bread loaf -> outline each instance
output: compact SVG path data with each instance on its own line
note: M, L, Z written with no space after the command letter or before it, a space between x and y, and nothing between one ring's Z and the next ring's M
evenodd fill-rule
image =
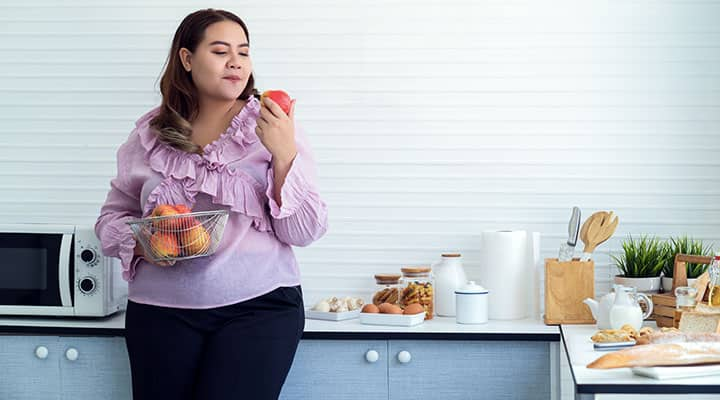
M671 366L708 364L720 364L720 342L695 342L691 343L657 344L644 345L622 350L607 354L588 364L586 368L599 369L606 369L632 367Z
M695 332L716 333L720 333L720 313L690 312L683 312L679 324L679 329L683 332Z
M663 332L657 331L645 335L641 335L636 341L638 345L672 343L697 342L716 342L720 343L720 333L705 333L691 332L669 331Z

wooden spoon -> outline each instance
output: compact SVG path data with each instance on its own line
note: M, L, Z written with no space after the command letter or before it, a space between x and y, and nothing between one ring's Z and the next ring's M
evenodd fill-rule
M611 212L598 212L598 217L590 225L586 233L586 240L582 240L585 244L584 253L581 260L588 260L591 254L597 246L608 240L614 233L620 220L620 219ZM595 215L593 213L592 219Z
M587 233L591 225L595 223L598 218L602 217L601 213L605 213L603 212L596 212L586 219L581 229L580 236L581 240L586 244L588 243L588 237Z

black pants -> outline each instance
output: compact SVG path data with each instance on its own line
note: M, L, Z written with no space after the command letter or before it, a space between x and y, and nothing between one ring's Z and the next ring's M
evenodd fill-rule
M131 368L133 400L234 400L247 399L254 400L277 399L290 368L304 328L304 311L301 288L297 286L279 288L262 296L235 304L211 309L184 309L154 306L129 301L126 316L126 341Z

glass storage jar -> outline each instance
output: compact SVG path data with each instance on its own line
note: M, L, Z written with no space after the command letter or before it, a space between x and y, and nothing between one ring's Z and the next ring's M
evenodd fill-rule
M395 305L399 305L401 286L400 282L401 274L376 274L374 277L376 281L376 291L373 296L372 303L377 306L383 303L389 303Z
M400 304L402 308L414 303L418 303L422 305L426 313L425 320L432 319L434 311L434 284L431 272L431 267L427 266L413 266L400 268L403 276L402 281L403 288L400 298Z

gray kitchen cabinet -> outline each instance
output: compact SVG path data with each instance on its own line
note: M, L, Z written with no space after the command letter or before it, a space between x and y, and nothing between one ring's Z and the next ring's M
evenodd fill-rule
M425 398L436 398L445 400L464 399L521 399L525 400L540 399L545 400L551 398L550 385L550 346L548 342L498 341L457 341L447 340L407 341L389 341L389 399L394 400Z
M292 366L279 399L285 400L306 399L320 400L383 399L388 399L388 377L387 340L301 340Z
M59 337L60 363L60 383L62 400L96 399L113 400L131 400L131 381L129 361L124 338L120 337Z
M69 337L47 336L22 336L0 335L0 399L27 400L93 400L97 399L120 400L131 400L131 387L129 363L124 341L122 337Z
M59 389L60 385L58 369L59 363L58 338L54 336L10 336L0 335L0 399L27 400L59 400L60 396Z

